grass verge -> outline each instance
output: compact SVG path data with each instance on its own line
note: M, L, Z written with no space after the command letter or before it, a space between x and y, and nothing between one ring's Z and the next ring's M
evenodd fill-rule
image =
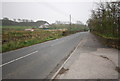
M33 32L29 31L9 31L11 32L7 31L3 32L2 45L2 52L5 52L13 50L24 47L40 43L47 41L56 39L62 37L62 32L60 32L56 31L58 32L52 32L40 30L37 30Z
M33 31L25 31L26 28L31 28L33 27L29 27L21 26L23 27L17 26L3 26L2 31L2 52L6 52L17 49L29 46L40 43L51 40L57 39L62 37L65 36L79 32L83 31L87 31L89 29L85 27L70 27L65 31L47 31L43 29L34 28L36 29Z
M91 32L96 35L101 42L106 46L119 49L120 51L120 41L119 43L120 39L117 37L108 36L95 32Z

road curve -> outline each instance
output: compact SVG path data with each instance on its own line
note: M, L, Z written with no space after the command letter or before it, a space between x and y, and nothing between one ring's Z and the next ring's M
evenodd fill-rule
M59 39L58 39L42 43L38 44L23 48L13 51L7 52L2 54L2 65L0 65L0 68L2 68L2 78L5 79L45 79L50 73L50 72L54 70L55 68L61 61L62 60L71 53L72 49L73 51L74 49L82 39L84 36L88 34L88 32L82 32L80 33L73 34Z

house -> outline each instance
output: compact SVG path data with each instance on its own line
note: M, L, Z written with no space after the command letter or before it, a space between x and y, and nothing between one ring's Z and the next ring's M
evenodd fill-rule
M50 28L48 26L50 25L47 23L44 24L39 26L39 28Z

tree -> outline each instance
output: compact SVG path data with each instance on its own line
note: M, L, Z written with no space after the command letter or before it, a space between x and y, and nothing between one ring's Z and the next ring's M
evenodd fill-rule
M119 25L119 24L118 20L119 22L118 14L119 9L118 8L118 4L120 4L120 2L108 2L104 3L100 3L97 9L93 10L92 9L92 14L91 18L87 21L89 28L90 26L91 31L106 35L106 36L110 36L117 37L118 35L118 33L119 29L120 29L118 25Z

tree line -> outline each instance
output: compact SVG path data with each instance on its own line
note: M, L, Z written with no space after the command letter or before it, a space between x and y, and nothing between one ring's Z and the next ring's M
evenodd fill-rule
M120 37L120 32L119 34L120 28L120 2L106 2L97 4L99 6L94 10L92 10L92 13L91 18L87 21L88 25L90 28L91 32L95 32L100 34L103 35L113 37Z
M36 26L37 27L46 23L50 24L46 21L44 21L40 20L35 22L33 20L21 19L15 19L11 20L8 18L4 18L0 20L1 22L2 20L2 26Z

